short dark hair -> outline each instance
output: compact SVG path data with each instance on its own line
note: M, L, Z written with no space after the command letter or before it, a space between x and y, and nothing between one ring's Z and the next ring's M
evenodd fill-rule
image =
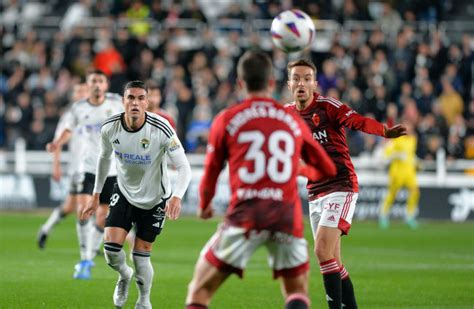
M86 75L86 79L89 75L95 74L99 75L103 75L107 80L108 82L109 80L109 79L106 73L101 70L97 69L93 69L89 71L88 71Z
M261 51L248 51L243 54L239 60L237 67L237 72L239 79L243 80L246 84L247 90L251 92L254 91L258 91L266 89L272 74L272 62L269 56L265 53Z
M290 72L293 67L300 66L304 66L309 67L314 71L314 75L316 76L317 70L315 65L311 60L302 58L300 59L299 59L289 62L287 66L287 72L289 77L290 73Z
M139 88L144 89L147 94L148 92L148 88L144 82L140 80L129 81L124 87L124 91L123 91L125 94L126 90L127 90L131 88Z

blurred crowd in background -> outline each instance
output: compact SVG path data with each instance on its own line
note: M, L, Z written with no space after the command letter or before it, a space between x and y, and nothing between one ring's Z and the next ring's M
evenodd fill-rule
M339 99L359 112L389 124L407 120L415 125L419 137L418 156L429 161L435 159L437 149L444 148L449 159L467 158L474 160L473 37L461 32L456 38L449 37L435 25L456 13L449 1L399 1L379 3L351 0L290 1L213 1L207 0L171 1L91 1L42 1L0 0L0 149L11 150L19 137L24 137L30 150L43 150L47 142L52 140L59 117L70 103L69 96L74 85L84 81L85 74L92 68L102 69L110 77L110 92L122 93L124 82L139 79L158 84L162 94L162 107L174 117L179 135L189 153L204 153L209 128L215 115L225 107L236 103L239 99L236 83L236 61L246 48L262 48L272 55L278 85L273 97L284 103L292 101L286 86L286 64L292 57L272 48L268 30L272 18L285 9L300 8L316 20L333 20L341 26L332 33L326 48L314 48L303 55L312 58L318 68L319 93ZM352 156L372 152L381 139L374 136L347 131ZM35 27L47 24L48 19L59 21L48 29ZM254 27L256 20L266 20L259 29ZM369 21L368 27L353 21ZM420 27L422 21L432 26ZM91 25L83 20L97 22Z

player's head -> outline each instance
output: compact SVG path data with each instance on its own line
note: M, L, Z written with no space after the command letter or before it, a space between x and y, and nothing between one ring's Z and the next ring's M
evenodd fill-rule
M237 73L240 85L250 93L253 92L259 92L267 90L275 85L272 76L272 63L270 57L266 53L259 51L247 51L240 57L237 67Z
M105 94L108 89L109 85L108 77L107 76L103 71L99 70L94 70L87 73L86 83L89 89L89 95L92 96L97 97L101 97Z
M73 87L70 97L71 102L75 102L88 97L89 93L89 91L88 87L86 83L78 83L80 84L75 84Z
M301 59L290 62L287 66L288 76L288 87L292 94L295 100L301 102L307 102L311 100L316 89L317 88L316 73L317 72L316 67L312 61L305 59Z
M146 110L148 106L148 89L145 83L139 80L135 80L127 83L124 88L123 101L126 116L134 119L138 119L144 116Z
M153 111L160 108L160 106L162 98L160 89L157 83L149 83L147 84L148 90L148 96L149 104L148 109L149 111Z

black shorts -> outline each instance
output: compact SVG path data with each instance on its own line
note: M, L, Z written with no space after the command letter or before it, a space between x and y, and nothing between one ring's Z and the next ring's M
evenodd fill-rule
M100 195L100 204L109 204L114 189L114 185L116 182L116 176L110 176L112 177L107 177L104 186ZM95 179L95 175L90 173L85 173L82 183L82 187L78 194L85 194L92 195L94 187Z
M69 193L71 195L75 195L80 194L81 191L83 191L84 179L85 175L82 173L75 173L70 176Z
M137 207L129 203L120 191L119 187L116 183L114 186L114 192L110 201L109 213L108 213L106 218L105 227L119 227L124 229L128 232L135 223L136 236L143 240L151 243L155 241L156 236L160 234L165 222L166 216L165 211L166 201L164 201L149 210L145 210Z

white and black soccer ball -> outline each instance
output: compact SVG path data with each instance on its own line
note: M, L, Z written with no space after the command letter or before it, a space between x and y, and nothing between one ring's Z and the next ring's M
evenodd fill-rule
M271 34L274 45L286 53L301 51L311 45L315 38L315 26L313 21L307 14L302 11L294 9L296 10L287 10L282 12L273 19L271 27Z

